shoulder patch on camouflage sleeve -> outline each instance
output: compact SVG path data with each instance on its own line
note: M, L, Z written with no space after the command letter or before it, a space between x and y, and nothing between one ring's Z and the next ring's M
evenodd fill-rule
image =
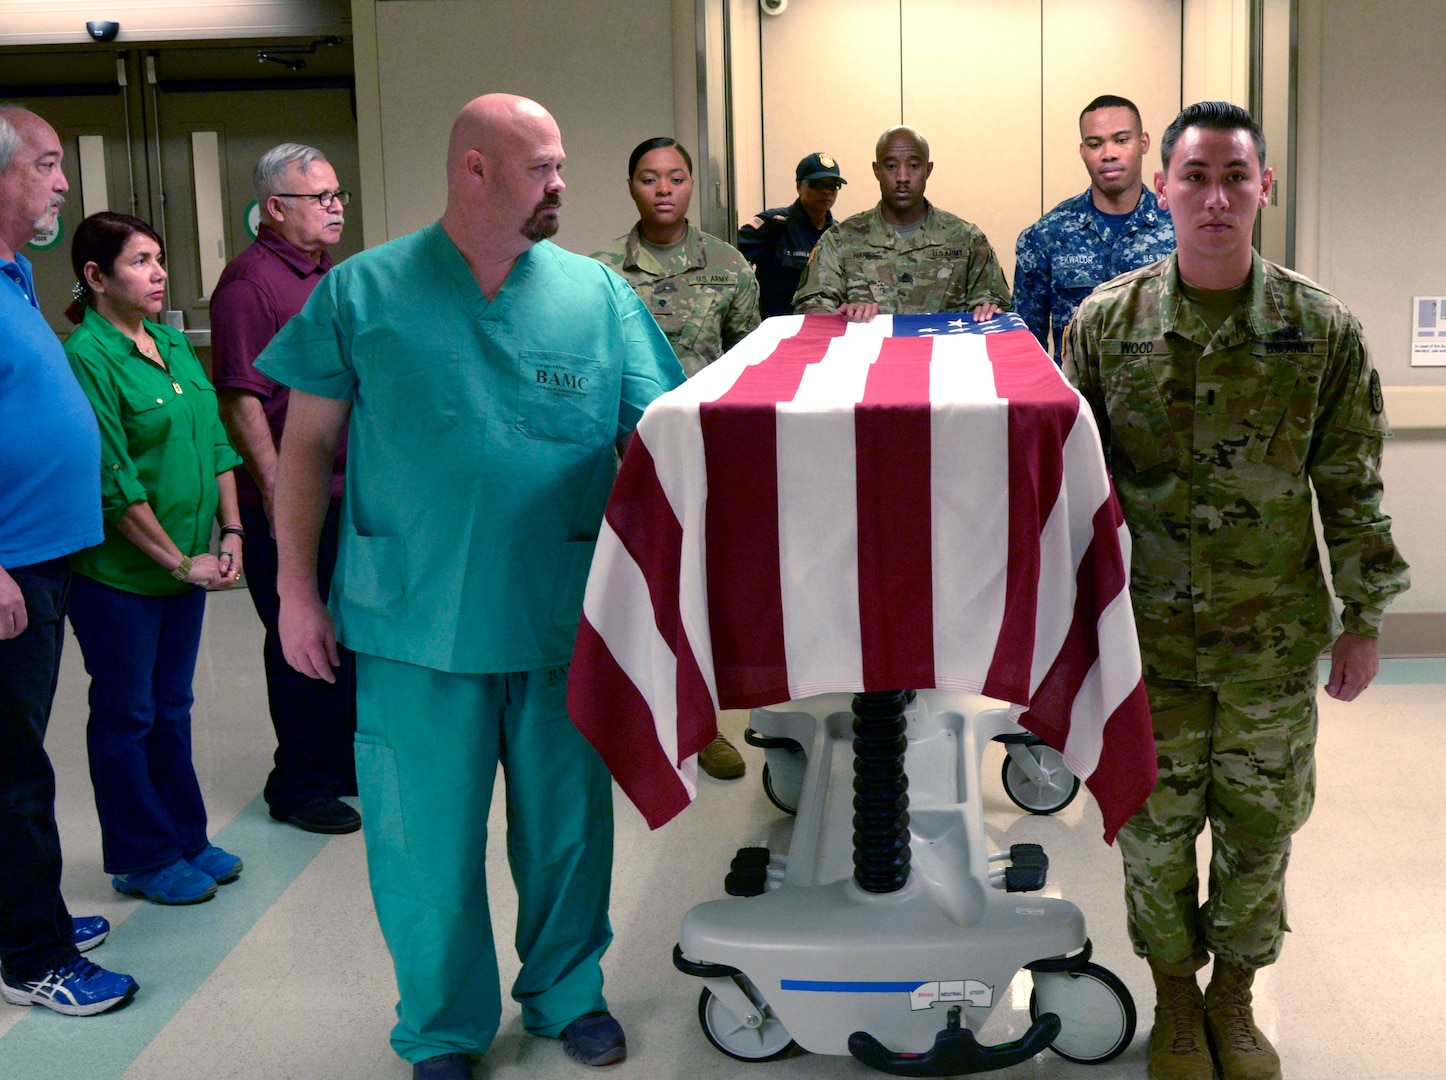
M1373 369L1371 373L1370 384L1371 406L1374 413L1378 415L1384 411L1384 397L1379 372Z

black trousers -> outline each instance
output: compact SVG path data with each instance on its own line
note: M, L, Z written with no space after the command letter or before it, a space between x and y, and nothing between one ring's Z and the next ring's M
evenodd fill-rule
M60 892L62 864L60 841L54 814L56 780L43 744L58 680L71 578L65 558L7 569L24 596L28 617L27 629L18 636L0 641L0 809L0 963L11 983L33 979L77 957L72 920Z
M263 792L273 817L284 820L315 798L357 794L353 743L356 726L355 655L343 647L335 684L313 679L295 671L284 659L278 628L277 549L262 505L243 502L239 508L246 533L243 550L245 574L252 601L265 629L263 660L267 683L269 709L277 739L274 764ZM318 587L323 600L328 596L337 558L340 502L332 499L322 529L317 558Z

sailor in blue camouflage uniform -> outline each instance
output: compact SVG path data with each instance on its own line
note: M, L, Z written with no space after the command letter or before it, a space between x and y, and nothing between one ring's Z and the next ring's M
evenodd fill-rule
M1105 94L1091 101L1080 114L1080 154L1091 180L1088 190L1061 203L1021 233L1017 241L1014 286L1015 309L1047 351L1060 363L1064 329L1079 304L1098 284L1168 256L1175 248L1174 230L1169 217L1141 182L1142 159L1151 145L1137 108L1128 98Z
M1381 386L1359 324L1342 302L1316 283L1261 258L1251 247L1253 225L1274 184L1260 129L1245 110L1220 101L1188 107L1165 131L1155 189L1177 232L1176 254L1104 284L1081 303L1064 336L1064 366L1099 420L1132 548L1130 586L1156 743L1159 780L1148 800L1119 833L1131 943L1150 964L1157 995L1147 1066L1149 1080L1214 1080L1217 1064L1221 1080L1282 1080L1281 1059L1252 1017L1253 974L1279 957L1287 925L1284 881L1294 833L1305 824L1314 803L1317 661L1330 646L1329 697L1351 702L1371 684L1379 669L1378 638L1386 605L1410 583L1382 506L1382 441L1388 433ZM1197 846L1209 826L1209 878L1201 900ZM1320 563L1328 552L1338 620ZM1203 997L1195 974L1214 959Z
M831 211L841 186L847 182L841 177L836 160L827 153L815 152L802 159L796 167L796 189L799 197L788 207L765 210L739 228L738 249L755 268L759 286L759 311L762 318L792 313L792 298L797 288L802 271L820 236L835 223Z

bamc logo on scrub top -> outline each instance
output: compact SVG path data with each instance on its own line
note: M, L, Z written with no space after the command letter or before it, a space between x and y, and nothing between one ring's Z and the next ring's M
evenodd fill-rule
M560 369L539 368L535 368L535 382L537 386L555 392L571 395L586 395L589 391L590 377L586 374Z

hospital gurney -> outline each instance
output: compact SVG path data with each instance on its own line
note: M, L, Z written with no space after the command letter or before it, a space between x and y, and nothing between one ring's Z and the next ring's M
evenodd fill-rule
M786 854L748 847L736 856L725 889L739 898L706 902L686 913L673 961L680 971L704 980L698 1010L704 1034L723 1053L743 1061L768 1061L798 1046L819 1054L850 1054L880 1071L907 1076L944 1076L1006 1068L1048 1048L1071 1060L1093 1063L1109 1060L1130 1044L1136 1023L1133 1001L1120 979L1093 961L1081 911L1068 901L1036 895L1045 884L1048 858L1037 844L1014 845L1008 853L987 853L978 780L983 752L991 738L1019 732L1001 703L974 695L927 690L919 693L830 694L752 711L751 728L761 737L793 741L806 759L791 842ZM981 1045L978 1033L1020 969L1031 971L1030 1029L1013 1041Z

